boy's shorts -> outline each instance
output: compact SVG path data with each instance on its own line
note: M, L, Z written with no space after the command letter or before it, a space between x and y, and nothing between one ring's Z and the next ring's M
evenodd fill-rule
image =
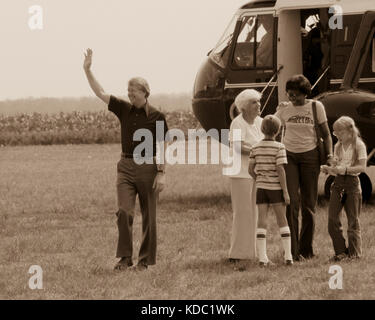
M258 188L257 190L256 197L256 204L269 204L284 203L285 201L283 195L283 191L281 190L271 190Z

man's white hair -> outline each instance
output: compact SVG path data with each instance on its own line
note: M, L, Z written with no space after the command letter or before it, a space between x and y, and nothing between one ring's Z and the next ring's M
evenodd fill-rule
M136 86L145 93L145 97L148 98L150 94L150 88L148 83L147 80L141 77L132 77L128 82L128 86L134 85L135 86Z
M240 112L248 107L250 101L255 100L261 99L262 95L261 93L253 89L246 89L237 95L234 102Z

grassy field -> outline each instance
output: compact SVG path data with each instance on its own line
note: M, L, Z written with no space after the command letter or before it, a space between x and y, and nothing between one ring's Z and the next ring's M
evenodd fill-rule
M363 232L364 257L360 261L339 263L343 270L343 290L329 290L329 258L333 252L327 229L327 204L321 199L318 207L315 246L318 257L309 262L296 263L292 268L282 266L280 236L274 219L270 219L268 244L269 256L279 266L271 269L260 269L255 263L249 262L244 272L237 271L225 261L229 247L232 214L228 181L221 174L221 168L217 165L183 165L169 166L167 173L167 188L160 196L158 216L158 249L157 264L142 272L114 272L117 231L115 216L116 206L115 186L116 164L119 158L120 145L82 145L7 147L0 148L0 239L1 243L0 260L0 299L374 299L375 277L375 222L373 205L364 206L361 219ZM43 290L31 290L28 286L29 277L28 270L31 265L40 265L43 270ZM139 247L141 220L137 205L134 232L136 253Z

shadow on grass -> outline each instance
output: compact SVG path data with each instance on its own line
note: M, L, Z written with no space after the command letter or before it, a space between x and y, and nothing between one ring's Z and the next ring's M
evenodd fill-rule
M177 205L182 208L198 209L205 208L219 207L224 208L231 208L231 198L229 194L225 193L220 194L198 195L180 195L177 197L171 197L167 196L160 200L160 205L167 205L165 206ZM329 203L329 199L323 195L318 195L317 204L320 207L328 207ZM373 194L369 200L365 202L363 202L363 206L375 206L375 194Z
M226 194L212 194L208 195L181 195L177 197L171 198L167 197L160 200L160 205L169 207L170 206L174 206L178 205L180 209L185 208L194 210L195 209L210 208L215 207L226 208L231 206L231 200L230 195Z
M218 274L226 274L236 272L242 272L258 268L258 263L254 260L243 260L234 263L229 261L228 258L220 258L214 259L209 260L205 259L198 259L187 262L184 264L183 269L203 272L210 273L210 272Z
M375 204L375 193L373 193L368 201L367 201L362 204L369 206L374 206Z

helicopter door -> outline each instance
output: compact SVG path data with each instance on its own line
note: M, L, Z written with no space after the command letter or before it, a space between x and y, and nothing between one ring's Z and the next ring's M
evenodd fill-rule
M330 74L331 72L330 89L333 90L338 90L343 81L343 79L349 58L361 23L362 15L343 15L343 29L336 29L332 32L331 63L331 67Z
M339 88L342 83L346 68L356 39L358 35L358 31L360 27L362 19L362 15L348 15L343 17L343 29L335 30L332 34L332 52L331 56L333 61L331 71L331 82L330 86L331 90L335 90ZM370 50L365 54L367 55L360 78L358 82L358 88L374 92L375 90L375 72L373 52L373 46L370 46Z
M254 14L248 14L239 19L240 26L236 28L236 32L226 72L225 95L231 99L242 90L248 88L253 88L260 91L265 87L275 72L276 68L276 45L276 20L272 13L262 14ZM276 83L273 82L263 95L262 102L262 106L271 91L273 99L277 101L277 90L272 90ZM267 105L272 105L271 99Z
M360 89L375 92L375 74L374 57L374 53L375 33L373 33L373 40L368 51L364 66L359 80L358 87Z

